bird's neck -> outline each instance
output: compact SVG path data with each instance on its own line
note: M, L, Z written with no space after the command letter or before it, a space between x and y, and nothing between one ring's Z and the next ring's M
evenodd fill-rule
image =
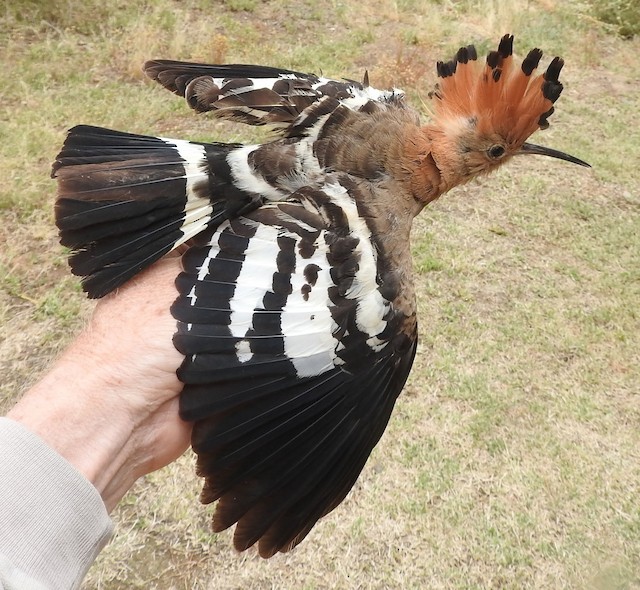
M455 184L441 168L437 151L438 139L437 128L419 126L419 122L408 113L401 112L386 112L365 117L358 113L348 112L340 122L339 133L334 129L315 142L313 149L322 167L348 173L356 177L378 182L381 178L389 176L398 183L399 187L413 203L407 203L416 215L427 204L435 199Z
M407 201L401 207L415 216L430 202L464 180L464 174L457 169L456 148L452 140L443 129L435 125L421 126L413 112L408 110L386 111L366 115L346 109L341 110L324 124L320 137L313 142L313 152L322 168L346 173L379 184L385 178L391 178L395 184L394 199Z
M461 182L461 176L449 160L448 154L453 151L453 146L448 145L446 136L441 129L432 125L421 127L415 127L407 131L403 144L402 155L397 173L405 175L405 183L416 201L423 207Z

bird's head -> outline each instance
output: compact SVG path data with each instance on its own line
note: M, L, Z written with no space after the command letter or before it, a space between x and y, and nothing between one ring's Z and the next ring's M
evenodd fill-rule
M437 63L439 81L430 97L433 101L433 122L421 130L425 149L420 150L424 166L436 167L427 175L432 179L439 178L438 187L431 182L433 192L425 198L430 201L454 186L461 184L480 174L490 172L516 155L546 155L584 166L589 166L586 162L560 151L525 142L533 132L549 126L547 119L554 112L553 104L561 94L563 87L558 77L565 62L556 56L542 75L533 75L542 57L542 50L532 49L520 65L513 58L513 35L505 35L500 41L498 50L488 53L485 64L479 63L474 45L460 48L452 61Z

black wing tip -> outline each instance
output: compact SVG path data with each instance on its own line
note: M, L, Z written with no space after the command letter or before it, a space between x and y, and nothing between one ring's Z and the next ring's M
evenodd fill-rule
M142 69L151 79L156 79L161 72L173 70L184 75L190 74L194 76L211 75L228 78L238 77L242 78L249 77L276 77L281 74L288 75L294 75L302 78L317 77L313 74L305 73L285 68L253 64L236 63L222 64L212 64L208 63L165 59L151 59L144 63Z

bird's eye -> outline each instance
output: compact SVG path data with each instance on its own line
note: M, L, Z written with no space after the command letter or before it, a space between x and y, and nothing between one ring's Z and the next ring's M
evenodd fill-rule
M492 159L497 160L504 156L506 152L504 146L497 144L490 147L487 151L488 156Z

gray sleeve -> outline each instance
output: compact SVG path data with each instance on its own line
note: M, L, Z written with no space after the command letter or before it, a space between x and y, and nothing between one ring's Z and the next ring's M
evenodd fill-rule
M15 421L0 417L0 589L62 589L78 588L88 569L111 536L113 526L100 495L91 483L69 463L37 436Z

